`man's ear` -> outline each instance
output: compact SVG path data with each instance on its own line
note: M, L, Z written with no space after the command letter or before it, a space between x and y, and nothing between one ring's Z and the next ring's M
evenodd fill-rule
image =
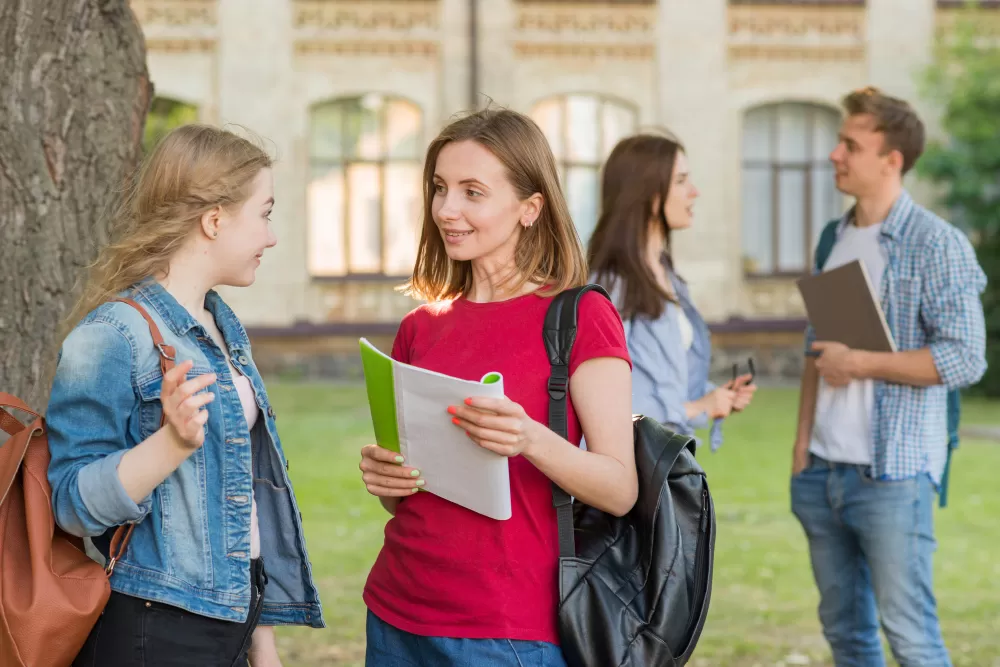
M901 152L897 149L892 149L887 156L887 164L892 170L902 172L904 162L904 158Z

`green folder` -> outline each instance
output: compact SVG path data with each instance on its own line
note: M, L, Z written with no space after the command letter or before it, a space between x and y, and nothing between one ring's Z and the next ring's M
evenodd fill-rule
M508 459L481 447L453 425L447 411L448 405L458 405L468 397L481 396L500 398L504 396L503 377L498 373L487 373L479 382L464 380L413 366L392 359L362 338L359 344L376 443L383 448L406 456L406 464L420 470L426 484L423 489L484 515L500 520L511 518Z
M367 393L377 445L386 449L397 452L401 452L397 414L397 403L393 367L398 363L375 347L363 337L359 342ZM501 375L497 373L489 373L481 379L481 384L495 384L501 380Z
M360 339L361 355L368 399L374 427L376 442L379 446L392 451L400 452L400 444L396 414L396 404L393 374L393 360L373 346L365 339Z

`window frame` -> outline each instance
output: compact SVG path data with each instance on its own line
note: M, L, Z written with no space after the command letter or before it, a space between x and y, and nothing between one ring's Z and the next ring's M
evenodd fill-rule
M748 160L743 156L744 144L741 138L740 175L743 184L748 170L769 170L771 179L770 199L771 203L770 239L772 263L776 268L780 264L781 216L781 174L790 172L803 174L804 187L801 199L804 226L804 265L801 270L775 269L764 271L749 271L741 266L742 275L749 280L761 280L799 278L811 274L812 260L818 236L813 224L813 177L818 168L827 163L827 158L813 156L817 115L825 113L841 116L837 108L817 103L791 100L759 104L743 110L742 131L746 131L747 118L750 113L764 110L768 110L769 132L768 153L773 157L767 160ZM780 160L780 139L779 124L780 108L797 105L806 109L806 132L807 156L804 161ZM745 212L741 211L740 223L741 235L746 233ZM741 209L744 185L740 185ZM741 246L741 265L744 254Z
M398 94L371 91L363 93L333 97L311 104L309 110L307 165L308 177L305 182L307 207L307 247L312 242L313 222L308 210L308 189L314 179L314 169L341 169L344 195L342 205L344 274L319 273L307 262L307 269L311 280L323 282L397 282L409 279L413 273L400 274L386 273L388 224L386 188L386 167L395 164L410 165L418 168L421 175L419 190L423 190L422 175L423 161L419 152L425 145L425 112L414 100ZM314 155L311 141L314 113L319 110L362 101L367 95L378 95L382 100L382 107L377 111L380 152L378 158L349 157L346 143L349 114L342 111L340 121L341 155L339 159L319 158ZM379 176L378 195L379 201L379 271L352 271L351 264L351 220L350 216L351 196L348 184L348 173L351 166L376 166ZM394 102L401 102L410 106L418 115L418 128L416 138L417 151L413 158L391 157L387 148L389 131L389 105Z
M601 175L608 156L603 151L605 124L604 109L609 105L615 106L628 112L633 120L632 126L623 138L640 131L640 109L637 104L613 95L584 91L571 91L546 96L533 101L528 115L533 118L538 107L544 104L556 103L559 109L560 119L560 145L562 154L568 156L571 152L570 124L567 120L568 99L574 97L588 97L597 101L597 117L596 134L598 159L593 162L565 157L553 153L557 167L560 185L567 200L567 204L572 211L572 204L569 200L567 176L569 170L574 168L595 169L599 188ZM614 147L609 145L608 152ZM600 205L599 192L597 200ZM586 243L582 236L581 241Z

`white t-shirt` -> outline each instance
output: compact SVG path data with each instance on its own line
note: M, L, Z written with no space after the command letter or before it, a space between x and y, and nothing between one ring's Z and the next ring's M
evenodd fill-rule
M869 379L853 381L845 387L832 388L820 377L818 387L815 416L810 445L810 452L829 461L864 465L871 464L872 435L871 420L874 404L874 381ZM857 227L851 224L845 226L824 267L824 272L859 259L866 269L877 295L887 261L887 258L878 241L882 223L866 227Z
M689 350L692 346L693 342L693 327L683 308L678 305L677 308L679 325L682 344L685 350Z

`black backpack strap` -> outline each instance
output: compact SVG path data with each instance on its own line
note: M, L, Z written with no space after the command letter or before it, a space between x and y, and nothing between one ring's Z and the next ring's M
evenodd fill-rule
M564 291L554 298L548 309L543 329L543 337L551 368L547 387L550 398L549 405L549 428L562 437L568 439L568 422L569 362L577 331L577 320L579 303L585 293L593 291L600 293L610 300L608 293L600 285L590 284ZM572 497L553 482L553 502L557 515L559 538L560 558L575 558L575 544L572 505Z

